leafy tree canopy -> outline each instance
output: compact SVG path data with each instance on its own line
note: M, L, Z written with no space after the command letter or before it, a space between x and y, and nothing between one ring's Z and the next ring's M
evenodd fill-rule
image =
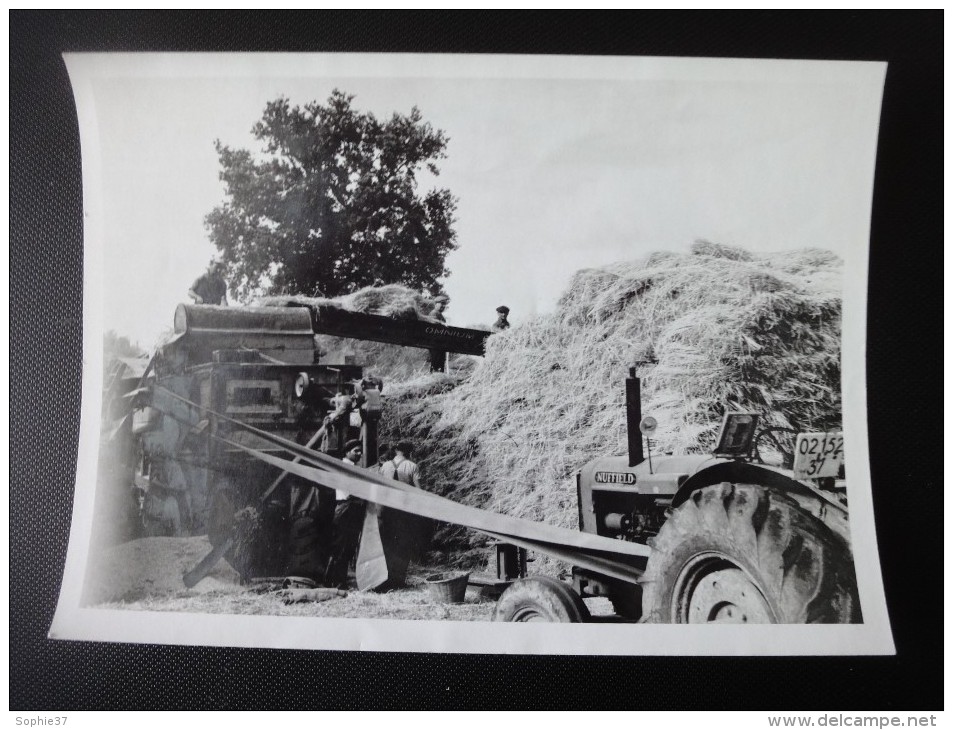
M233 290L240 296L259 289L266 293L337 296L366 286L399 283L436 294L442 291L437 279L448 274L444 257L457 246L453 225L456 200L447 189L418 190L420 173L440 174L436 162L446 156L447 136L426 123L415 106L407 116L395 113L385 123L352 107L353 96L335 90L324 106L315 101L298 108L282 97L267 104L262 118L251 130L264 149L258 154L216 143L227 200L205 217L205 225L226 266Z
M121 335L114 330L110 329L104 333L104 345L105 361L113 357L144 357L146 353L137 342L133 342L126 335Z

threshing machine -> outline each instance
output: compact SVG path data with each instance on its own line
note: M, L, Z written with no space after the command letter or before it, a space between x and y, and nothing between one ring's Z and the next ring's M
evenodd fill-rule
M290 574L322 578L335 503L335 491L303 481L249 455L248 448L266 454L282 451L263 436L268 434L340 457L346 440L359 437L363 443L363 465L375 464L378 458L377 431L383 383L352 362L322 361L313 336L324 334L461 353L482 354L488 332L452 327L438 322L401 320L340 309L333 306L233 307L180 304L175 313L173 338L159 348L139 384L124 397L130 399L135 491L140 503L141 530L148 535L208 534L213 546L232 563L244 579Z

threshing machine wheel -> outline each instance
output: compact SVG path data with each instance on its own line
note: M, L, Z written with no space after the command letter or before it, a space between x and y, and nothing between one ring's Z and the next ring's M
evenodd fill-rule
M544 576L531 576L515 582L506 589L498 600L493 617L493 621L512 622L553 622L564 623L587 622L590 618L590 614L581 597L566 583Z
M830 529L778 489L757 485L722 483L700 489L678 507L659 532L643 580L645 620L660 623L849 623L861 620L850 551Z

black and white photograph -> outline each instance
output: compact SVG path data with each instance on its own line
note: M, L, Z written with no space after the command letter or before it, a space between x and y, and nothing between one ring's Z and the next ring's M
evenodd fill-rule
M892 654L873 522L864 389L867 255L884 64L874 62L382 54L74 54L66 55L82 139L85 261L83 415L69 552L51 638L321 649L568 654Z
M555 723L579 720L748 726L942 725L944 685L943 335L943 13L915 11L344 12L320 11L10 11L9 711L16 726L123 723L160 709L176 724L207 723L207 713L306 710L523 710L520 717L436 713L420 721ZM833 477L800 471L813 438L843 439ZM758 564L738 524L749 499L758 499ZM780 575L805 581L782 597L766 571L783 541ZM378 464L415 463L410 485L371 467L374 432ZM345 577L333 563L335 536L349 536ZM671 593L651 588L663 573L676 581ZM428 139L412 163L406 143Z

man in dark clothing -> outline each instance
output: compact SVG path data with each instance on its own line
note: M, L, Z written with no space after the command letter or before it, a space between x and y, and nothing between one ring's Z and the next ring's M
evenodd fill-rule
M416 515L388 510L382 531L389 536L400 557L394 556L390 562L394 567L395 576L406 570L406 562L419 560L430 544L436 525L432 519ZM418 489L422 488L420 467L411 459L413 455L413 443L404 440L394 447L395 455L391 460L381 466L381 475L386 479L393 479Z
M337 502L333 522L332 556L325 583L331 587L347 587L348 568L358 548L365 512L365 502L341 490L336 491ZM361 442L353 438L345 444L345 455L342 462L352 465L359 465L363 452Z
M507 319L510 309L506 306L501 304L496 310L498 317L493 326L493 330L497 332L503 331L511 326Z
M194 282L188 292L188 296L197 304L227 305L227 285L223 277L224 265L221 261L212 261L207 271Z
M393 454L393 448L389 445L385 444L380 446L379 451L378 463L377 465L378 471L382 470L384 465L391 461Z

